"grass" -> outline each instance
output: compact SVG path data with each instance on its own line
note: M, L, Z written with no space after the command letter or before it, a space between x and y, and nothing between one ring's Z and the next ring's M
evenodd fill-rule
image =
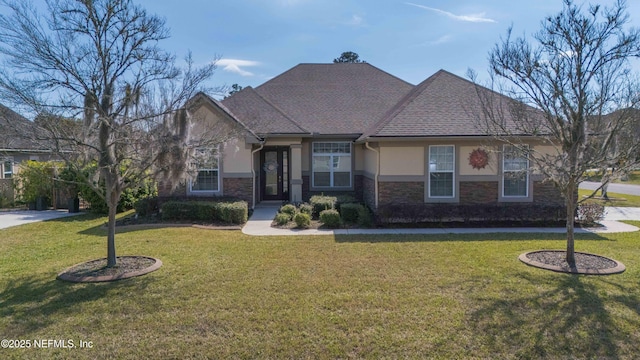
M0 230L0 336L10 339L72 339L75 349L0 349L0 358L81 358L314 358L635 358L640 351L640 234L578 235L577 250L606 255L622 262L628 267L624 274L605 277L570 276L527 267L518 261L516 256L528 250L565 248L564 236L548 234L516 234L401 236L248 237L237 231L215 231L190 228L170 228L122 232L117 235L118 255L146 255L160 258L165 266L147 276L103 284L72 284L55 280L56 273L71 265L106 255L103 218L83 216ZM92 342L93 348L77 348L80 340Z
M640 171L635 170L637 171L632 171L628 176L627 180L623 181L619 179L616 179L612 182L616 183L627 184L640 185ZM589 175L587 180L589 181L600 182L601 180L601 176L599 176L594 172L593 172L586 174Z
M609 201L602 200L593 198L594 199L588 199L587 202L594 202L599 203L605 206L632 207L640 207L640 196L631 195L627 194L623 194L608 192L608 195L610 199ZM579 198L581 199L587 196L590 196L593 192L592 190L580 189L579 192ZM599 190L595 196L600 196Z

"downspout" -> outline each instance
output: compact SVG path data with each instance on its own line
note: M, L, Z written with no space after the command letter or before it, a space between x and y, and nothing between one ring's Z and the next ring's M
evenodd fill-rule
M376 153L376 169L374 185L374 199L375 207L377 210L378 206L379 188L378 182L380 170L380 156L379 151L374 149L375 148L370 147L369 142L365 142L365 147L370 150Z
M260 142L260 147L255 150L254 149L251 153L251 169L253 186L252 197L252 209L254 209L256 204L256 174L254 166L255 161L254 156L258 151L262 150L264 146L264 142Z

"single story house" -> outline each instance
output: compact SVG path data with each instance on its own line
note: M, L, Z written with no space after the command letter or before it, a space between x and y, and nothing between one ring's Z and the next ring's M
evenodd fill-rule
M476 114L481 110L477 91L491 91L441 69L418 85L413 85L367 63L339 63L335 64L300 64L255 88L247 87L220 102L200 93L196 97L200 105L196 113L201 121L236 123L243 132L211 153L213 160L201 165L196 179L175 190L170 184L160 184L160 196L178 195L191 197L232 196L246 200L251 207L265 200L301 202L316 194L352 194L374 210L387 204L413 204L449 203L456 204L548 203L562 204L563 200L556 189L533 171L521 171L529 168L528 160L514 152L509 145L498 142L478 125ZM529 136L530 146L544 150L535 137Z

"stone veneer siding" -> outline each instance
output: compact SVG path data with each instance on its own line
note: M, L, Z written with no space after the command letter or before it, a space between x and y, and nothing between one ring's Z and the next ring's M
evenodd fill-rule
M251 178L223 178L223 192L225 197L234 197L245 201L251 206L253 200L252 191L253 186L253 182Z
M472 182L468 181L459 183L459 199L460 204L478 204L497 203L498 201L499 182L495 181L477 182Z
M424 204L424 196L425 186L424 182L379 182L379 205L392 204Z

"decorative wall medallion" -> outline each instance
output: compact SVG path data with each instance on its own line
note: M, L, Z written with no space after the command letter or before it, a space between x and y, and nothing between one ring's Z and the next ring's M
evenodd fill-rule
M277 170L278 169L278 165L277 161L269 161L264 163L263 168L265 172L273 172Z
M488 153L483 149L479 148L477 148L470 153L469 160L469 164L475 169L483 169L488 165L489 157Z

